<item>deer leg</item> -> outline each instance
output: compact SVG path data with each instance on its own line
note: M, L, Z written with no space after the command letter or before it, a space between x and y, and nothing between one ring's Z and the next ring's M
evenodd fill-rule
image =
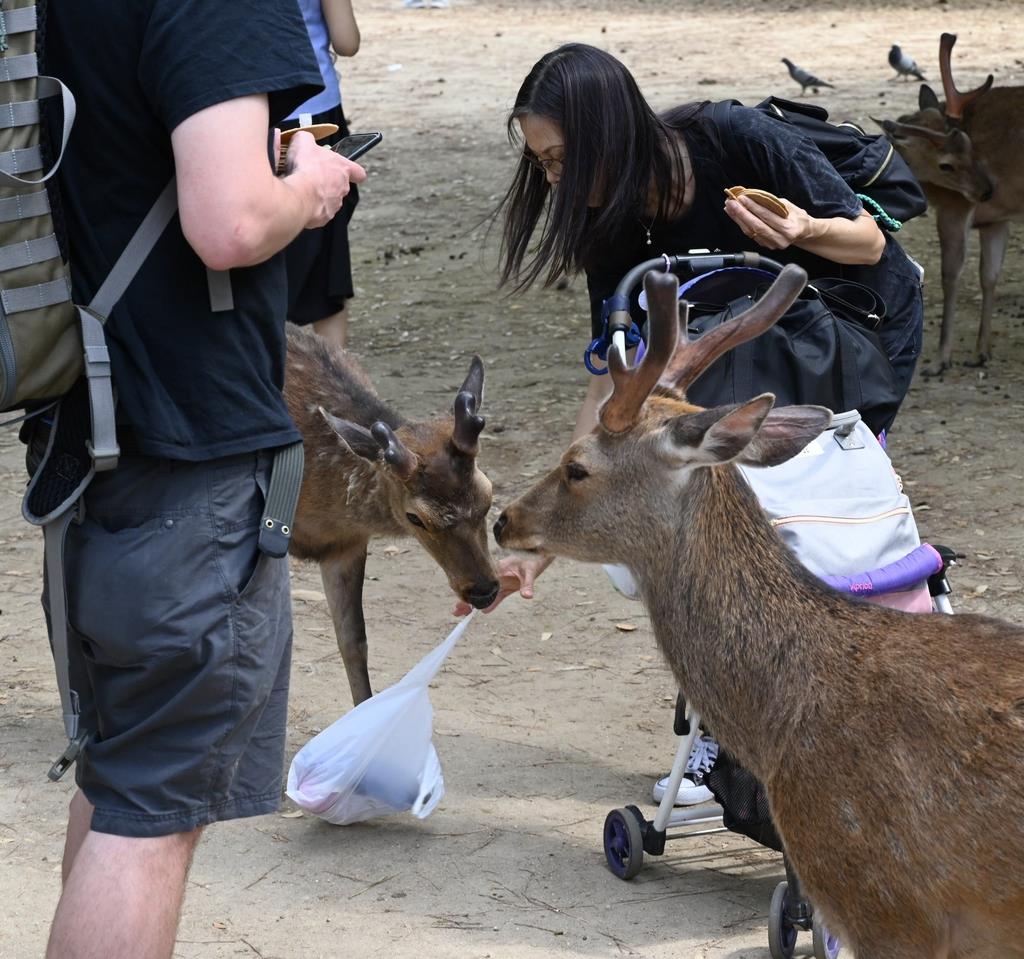
M974 361L967 365L982 366L991 358L991 322L995 304L995 291L1000 277L1008 243L1009 229L1009 222L1001 222L987 225L979 228L980 242L980 262L979 275L982 294L981 318L976 346L976 356Z
M951 367L952 341L956 307L956 299L965 260L969 217L959 207L951 211L940 207L938 211L938 229L941 252L941 275L943 294L943 303L938 364L923 371L923 375L930 376L938 374Z
M351 545L343 552L320 561L321 576L330 613L333 621L338 646L345 666L354 705L358 704L372 696L367 665L367 640L362 605L362 592L367 551L367 540Z

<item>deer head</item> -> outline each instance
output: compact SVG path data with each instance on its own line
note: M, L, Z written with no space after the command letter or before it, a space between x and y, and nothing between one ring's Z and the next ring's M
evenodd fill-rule
M394 429L380 420L368 428L332 415L321 407L319 412L347 448L373 465L377 480L385 486L388 508L396 524L416 538L444 570L453 591L476 608L488 606L498 593L498 574L488 550L486 520L492 497L491 483L477 467L478 439L485 420L476 413L483 399L484 367L479 357L474 357L467 378L456 394L452 415L437 421L410 424Z
M915 114L900 117L897 121L872 119L880 126L920 182L959 193L972 203L984 202L991 198L994 186L983 164L977 159L970 136L958 126L950 126L937 106L928 105ZM922 103L936 98L928 88L931 98L922 94Z
M600 426L566 450L556 468L503 512L494 528L500 545L596 562L632 563L639 554L657 548L659 528L674 529L694 475L732 462L764 466L781 464L801 450L829 424L832 412L820 407L796 406L773 410L774 396L766 393L740 405L703 409L687 402L683 392L718 356L770 327L795 299L808 279L802 268L787 265L766 295L748 311L692 342L678 343L681 328L686 329L685 309L681 323L676 298L678 284L674 275L649 273L645 277L652 340L640 366L628 370L613 350L608 357L615 390L600 411Z
M978 158L964 121L964 111L992 87L993 78L990 74L982 86L966 93L957 90L951 73L951 53L957 37L953 34L943 33L940 40L940 72L946 101L942 104L933 90L926 83L920 87L918 112L900 117L897 121L872 119L881 127L892 144L899 152L920 182L959 193L972 203L984 202L992 198L994 185L984 165Z

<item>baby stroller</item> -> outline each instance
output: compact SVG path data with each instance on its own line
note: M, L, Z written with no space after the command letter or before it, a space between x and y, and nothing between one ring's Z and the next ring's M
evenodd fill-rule
M870 428L856 409L836 416L831 426L794 459L770 469L741 469L782 537L811 571L838 589L912 612L951 611L946 570L956 556L950 549L921 544L909 502L875 431L893 402L884 390L859 400L875 422ZM674 729L681 740L654 819L649 821L635 804L611 811L606 818L603 837L607 863L616 876L629 880L641 870L645 855L663 855L666 840L732 829L775 851L782 851L762 785L722 749L704 779L716 802L675 809L676 796L701 735L700 716L688 708L681 693L677 701ZM746 399L768 389L794 403L818 403L834 408L850 392L840 375L852 371L848 356L839 376L808 377L803 369L790 377L787 363L798 362L799 344L781 364L753 355L725 369L710 368L711 384L699 379L688 393L693 400L707 406ZM741 312L743 299L756 295L750 288L751 267L777 273L779 265L750 253L728 256L666 257L639 265L621 283L612 308L625 310L630 290L650 268L698 275L680 287L680 297L706 305L689 322L691 335L703 333L717 319L707 298L711 275L716 297L728 288L729 311ZM811 931L816 959L836 959L842 946L821 923L784 856L786 879L777 886L770 907L768 937L772 959L793 957L799 931ZM628 569L606 567L617 589L635 597ZM888 364L880 347L872 357L870 337L860 339L867 363ZM743 268L737 297L728 274L734 265ZM827 306L817 314L820 324L836 323ZM796 326L808 324L807 309L796 313ZM623 332L613 328L609 340ZM779 336L792 336L784 327Z

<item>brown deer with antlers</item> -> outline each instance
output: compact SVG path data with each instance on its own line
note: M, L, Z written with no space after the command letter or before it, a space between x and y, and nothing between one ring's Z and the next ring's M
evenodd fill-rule
M974 359L967 365L983 365L991 356L991 323L995 300L995 291L1003 265L1011 221L1024 218L1024 168L1020 156L1024 133L1024 87L993 87L991 74L982 86L965 94L958 91L951 76L951 54L956 36L943 33L940 43L940 71L946 100L942 104L928 85L920 87L919 112L892 120L877 121L918 178L936 215L941 251L943 309L938 364L924 372L934 374L950 367L957 293L966 257L967 238L972 227L980 232L981 317Z
M355 705L372 696L367 664L367 640L361 600L368 544L371 536L414 536L443 569L453 590L473 607L486 608L498 594L498 574L488 550L486 521L491 502L491 483L475 464L484 420L476 411L482 402L484 369L479 357L474 357L466 380L455 395L454 414L429 422L409 422L379 400L366 375L347 352L327 347L321 339L299 327L289 326L284 396L292 417L302 434L305 446L305 467L290 549L297 558L318 561L328 604Z
M775 409L768 393L741 404L704 410L687 402L683 392L719 355L770 327L800 292L807 274L790 264L763 298L745 314L676 349L679 327L674 276L650 273L645 280L652 334L649 351L637 368L628 369L614 350L608 358L615 391L602 408L596 431L570 446L555 469L502 513L494 529L500 545L592 562L625 564L632 570L650 615L654 633L683 693L724 746L765 785L777 829L796 875L827 924L860 959L1022 959L1024 948L1024 629L982 616L908 615L837 593L812 576L782 542L734 464L772 466L793 457L829 425L830 411L803 405Z

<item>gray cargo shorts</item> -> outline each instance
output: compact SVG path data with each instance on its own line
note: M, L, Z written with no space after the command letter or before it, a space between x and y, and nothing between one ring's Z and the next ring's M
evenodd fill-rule
M258 551L257 537L270 471L271 453L262 451L199 463L126 456L114 471L97 475L85 495L85 520L69 528L66 555L72 687L81 695L83 724L92 733L77 764L76 781L94 808L92 830L124 836L151 837L187 831L220 820L263 814L277 809L281 796L292 627L287 559L274 559Z

